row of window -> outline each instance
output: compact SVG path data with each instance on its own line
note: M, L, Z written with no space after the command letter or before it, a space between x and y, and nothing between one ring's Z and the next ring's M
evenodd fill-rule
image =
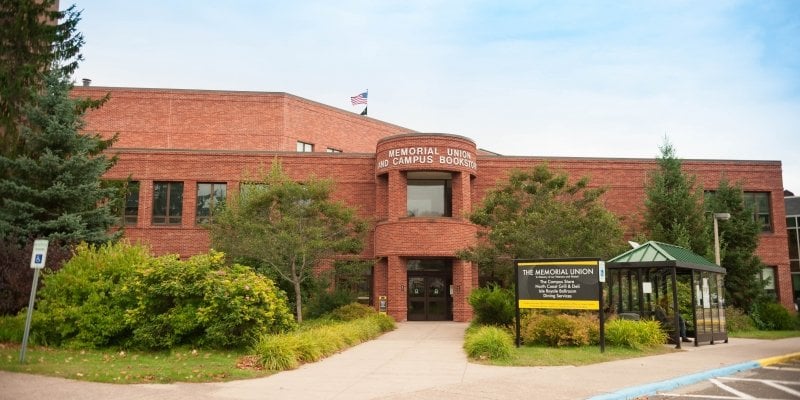
M153 182L153 189L152 216L151 221L153 225L178 225L182 224L184 182ZM215 207L225 201L227 194L227 185L223 183L197 183L196 190L195 223L200 224L208 222ZM124 212L124 221L126 225L134 225L138 223L139 205L139 193L140 185L138 181L129 182Z
M299 152L314 152L314 146L313 144L300 141L297 141L296 147L296 151ZM341 153L342 151L343 150L339 149L328 147L325 152L332 153Z
M450 173L442 172L418 171L420 172L409 172L407 176L407 217L452 217L452 177ZM153 182L152 224L157 225L178 225L182 224L184 182ZM215 207L226 200L227 192L226 183L197 183L196 190L195 223L200 224L208 222ZM763 231L771 231L772 227L768 193L756 192L745 192L744 197L745 205L752 210L754 219L760 221ZM130 182L128 189L124 218L125 224L134 225L138 222L139 190L139 182ZM252 184L242 184L242 191L246 193L251 188ZM790 230L790 238L797 238L797 231ZM795 221L787 219L787 226L798 226L789 224ZM798 260L796 250L791 259Z

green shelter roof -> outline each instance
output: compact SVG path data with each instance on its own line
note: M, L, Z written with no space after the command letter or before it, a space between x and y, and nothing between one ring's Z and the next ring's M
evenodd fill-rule
M714 270L719 269L725 270L715 264L685 248L670 244L653 241L648 242L615 257L608 261L608 263L634 263L657 262L666 262L670 261L675 263L679 266L688 266Z

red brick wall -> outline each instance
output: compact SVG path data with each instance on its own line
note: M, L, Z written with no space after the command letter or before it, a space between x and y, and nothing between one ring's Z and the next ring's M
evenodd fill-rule
M634 159L600 159L479 156L479 172L473 186L473 202L477 204L485 193L507 177L511 169L527 168L545 162L553 169L566 172L572 178L589 177L591 187L605 187L607 191L603 199L604 205L621 219L627 228L628 238L641 231L640 225L644 212L645 188L650 173L657 168L656 160ZM770 192L773 231L761 234L757 254L767 266L776 266L776 279L780 285L780 298L785 307L792 309L791 277L789 267L781 163L776 161L687 160L683 160L684 171L697 176L697 187L713 191L724 177L732 183L741 182L745 192Z
M99 98L110 93L109 101L100 109L90 111L86 117L86 131L99 133L108 138L119 133L117 148L187 149L296 151L296 141L315 144L314 152L324 152L330 147L349 152L373 153L377 139L412 130L321 104L285 93L215 91L98 87L74 87L72 96Z

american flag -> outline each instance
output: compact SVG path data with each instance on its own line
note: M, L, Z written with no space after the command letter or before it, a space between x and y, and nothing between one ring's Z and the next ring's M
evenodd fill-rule
M368 92L364 92L359 94L351 97L351 101L352 105L361 104L367 104Z

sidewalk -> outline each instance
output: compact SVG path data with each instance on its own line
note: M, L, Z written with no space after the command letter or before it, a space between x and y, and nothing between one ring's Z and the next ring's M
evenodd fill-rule
M163 399L310 399L318 400L359 399L515 399L523 398L582 399L618 392L623 389L682 377L756 360L800 351L800 338L771 341L732 338L728 344L684 347L684 352L610 362L580 367L494 367L468 363L462 349L463 333L467 324L450 322L412 322L398 324L397 330L324 360L264 378L221 383L153 385L117 385L83 382L0 371L0 399L110 399L118 400Z

